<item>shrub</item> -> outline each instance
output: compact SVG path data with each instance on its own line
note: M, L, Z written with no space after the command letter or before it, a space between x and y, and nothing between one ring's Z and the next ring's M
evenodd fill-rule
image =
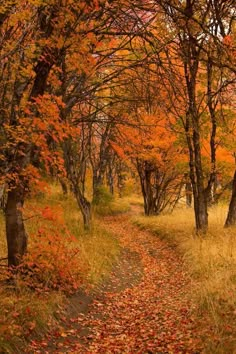
M107 187L103 186L97 188L94 194L93 203L95 205L108 206L112 202L114 198L112 194L109 191Z
M20 266L16 278L16 282L38 291L44 291L50 289L60 290L67 293L71 293L77 289L82 284L82 273L86 271L86 265L81 259L80 250L78 241L69 231L64 220L63 210L58 206L47 206L40 209L38 206L38 218L35 228L30 227L32 232L30 236L29 252L25 257L23 262Z

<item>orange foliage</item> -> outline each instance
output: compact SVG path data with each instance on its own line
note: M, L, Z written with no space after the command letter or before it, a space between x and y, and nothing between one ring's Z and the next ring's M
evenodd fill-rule
M20 280L24 285L34 289L39 292L44 292L50 289L58 289L67 293L72 293L81 286L82 280L82 275L87 269L87 265L81 263L80 250L76 239L69 231L65 224L62 208L58 206L52 207L47 206L40 210L40 208L36 206L30 211L29 218L33 217L39 220L39 228L31 237L29 252L24 258L23 262L19 267Z

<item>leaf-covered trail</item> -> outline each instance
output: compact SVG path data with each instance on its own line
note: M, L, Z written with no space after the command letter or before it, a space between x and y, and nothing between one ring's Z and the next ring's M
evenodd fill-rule
M65 333L71 334L67 342L59 342L51 351L45 346L43 351L35 350L34 353L102 353L127 353L131 354L136 353L198 353L202 352L196 321L191 317L190 288L189 279L183 268L181 261L173 250L168 245L146 231L141 231L135 226L130 223L128 214L114 217L107 217L103 222L107 229L111 230L119 237L121 244L128 252L118 268L112 273L110 281L91 303L87 314L74 314L75 318L71 320L72 324L72 329L65 328ZM132 265L128 264L130 257ZM127 280L127 275L129 279L129 284Z

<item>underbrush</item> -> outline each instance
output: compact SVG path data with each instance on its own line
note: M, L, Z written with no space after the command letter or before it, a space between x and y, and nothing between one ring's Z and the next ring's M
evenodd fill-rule
M93 210L95 215L97 216L116 215L122 213L124 213L130 210L130 204L127 199L123 198L114 198L105 187L102 187L98 189L97 194L94 201L93 202Z
M128 212L130 209L130 204L126 201L128 200L123 199L119 198L121 199L116 199L112 201L108 204L101 204L94 206L94 212L96 216L100 216L115 215Z
M0 294L0 304L1 308L0 323L0 347L1 353L22 353L22 348L24 348L30 338L37 336L41 336L52 326L56 323L57 313L59 313L64 300L62 293L58 292L47 292L39 294L20 287L12 289L7 287L1 289Z
M130 205L134 205L139 206L143 208L143 204L144 204L143 198L141 194L130 194L132 195L128 195L124 197L124 200Z
M134 218L134 223L140 227L147 229L155 233L159 237L168 241L170 245L177 248L183 258L192 280L192 295L200 318L208 319L209 323L203 323L203 339L205 343L207 353L234 353L236 349L236 228L223 229L227 209L225 206L217 206L209 209L209 232L203 237L196 237L194 231L194 220L193 211L189 209L176 209L173 214L160 216L146 217L142 216Z
M58 320L58 314L65 301L65 296L76 292L78 288L83 287L87 289L94 286L107 276L119 253L119 245L117 240L106 231L101 228L95 220L93 228L90 232L83 230L80 212L72 196L64 197L61 193L60 187L53 184L47 194L42 193L28 200L25 207L24 214L29 241L29 251L16 275L9 274L3 261L0 271L0 278L2 285L0 296L0 352L7 353L18 353L30 338L43 335L51 325L55 325ZM2 214L0 220L0 258L6 257L5 229Z

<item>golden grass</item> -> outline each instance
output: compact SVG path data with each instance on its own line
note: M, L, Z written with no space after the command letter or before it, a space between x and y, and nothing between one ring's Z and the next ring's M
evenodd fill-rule
M71 233L76 237L80 251L80 256L83 262L88 265L88 272L82 276L92 285L100 282L104 276L108 275L112 265L118 256L120 249L117 239L111 234L99 226L99 221L94 214L93 217L93 223L92 228L89 232L84 230L81 215L75 200L71 195L65 197L60 194L60 186L55 184L51 186L52 193L48 201L50 205L59 205L63 206L65 222ZM114 208L117 204L114 200L114 207L113 211L118 210ZM119 211L123 210L123 206L121 204Z
M155 216L151 217L139 216L133 219L134 223L142 228L148 229L153 232L161 238L168 240L169 243L177 248L183 257L184 261L192 279L193 290L191 295L195 301L199 313L207 313L209 317L209 321L212 325L213 336L205 337L206 345L206 352L211 353L236 353L236 228L232 228L224 229L223 227L227 211L226 206L220 205L209 209L209 232L203 237L196 237L194 230L194 218L193 211L184 207L177 209L170 215Z

